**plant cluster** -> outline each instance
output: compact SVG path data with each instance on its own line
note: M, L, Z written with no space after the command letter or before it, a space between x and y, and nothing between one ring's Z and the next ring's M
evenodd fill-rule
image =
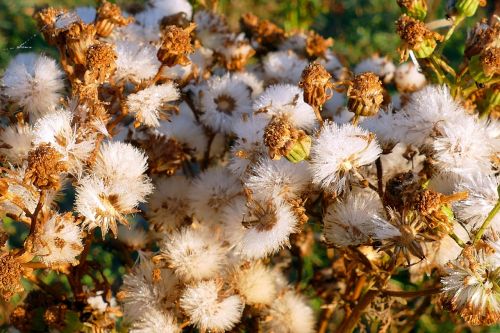
M196 10L185 0L152 0L147 6L123 11L115 4L102 0L97 8L81 7L74 10L47 7L33 16L45 41L59 51L59 63L44 54L20 53L10 63L2 77L0 151L0 212L4 220L29 229L20 246L14 246L16 235L0 224L0 295L7 303L5 324L20 331L47 330L55 332L128 330L132 332L260 332L287 333L372 331L376 332L410 331L427 311L437 322L447 315L458 326L496 325L500 320L500 157L500 19L496 16L481 20L467 36L463 61L457 69L449 65L442 50L461 22L474 15L483 0L450 0L447 19L425 22L427 8L425 0L398 1L403 13L396 23L402 62L398 67L386 57L372 55L349 70L331 49L335 41L311 31L288 31L251 13L242 15L238 32L230 29L214 2L206 2ZM105 266L90 253L98 243L117 255L127 268L122 281L109 281ZM44 279L52 271L57 279Z

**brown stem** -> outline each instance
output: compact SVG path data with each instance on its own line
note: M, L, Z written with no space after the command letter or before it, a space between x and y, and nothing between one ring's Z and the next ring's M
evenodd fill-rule
M326 333L328 326L330 320L333 314L336 307L336 306L330 303L333 301L334 296L332 295L330 298L329 302L325 307L322 312L320 318L320 323L318 331L318 333Z
M210 160L210 152L213 141L215 137L215 133L211 132L210 133L208 136L207 146L204 154L202 166L202 169L206 169L208 167Z
M351 333L358 323L364 310L367 308L379 293L379 290L369 290L360 301L353 310L350 315L345 317L341 324L336 332L339 333Z
M313 109L315 113L317 119L320 124L321 127L323 124L323 120L321 115L320 110L318 107L314 106L313 105Z
M409 298L428 295L436 294L441 292L441 288L440 287L437 287L433 288L415 291L407 291L385 290L381 290L382 294L389 296L400 297Z

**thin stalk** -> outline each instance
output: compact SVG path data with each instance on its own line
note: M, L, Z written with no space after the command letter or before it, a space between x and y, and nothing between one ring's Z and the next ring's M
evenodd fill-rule
M450 232L449 235L460 247L464 248L466 245L464 241L457 236L454 232Z
M410 298L414 297L430 295L440 293L442 288L438 287L427 289L415 291L404 291L386 290L382 290L381 293L387 296Z
M485 232L500 209L500 200L498 200L496 204L490 212L480 228L476 234L475 238L474 239L474 244L478 241L480 240L484 233Z
M346 317L338 329L336 333L351 333L357 325L364 311L371 303L380 292L377 290L369 290L364 296L361 300L356 306L348 317Z

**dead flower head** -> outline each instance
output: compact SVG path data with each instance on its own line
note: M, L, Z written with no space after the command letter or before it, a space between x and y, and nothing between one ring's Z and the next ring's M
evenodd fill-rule
M437 41L442 41L443 37L439 34L430 30L426 27L425 23L409 16L405 14L403 14L396 23L396 30L402 40L403 44L399 51L402 60L406 60L408 57L408 52L412 50L417 58L426 58L431 55L437 45Z
M125 18L122 14L119 6L106 0L102 0L102 2L97 10L97 14L95 26L99 36L105 37L109 36L112 32L115 26L124 26L132 22L134 18L130 17Z
M175 25L166 26L162 31L162 43L160 48L157 53L158 59L165 65L171 67L178 65L186 66L191 62L187 56L187 55L193 53L194 49L191 43L191 32L195 29L196 25L192 22L188 27L182 28Z
M59 189L61 185L60 182L61 173L65 172L68 168L67 163L62 160L63 156L49 144L42 144L35 149L31 150L28 156L28 167L25 176L25 181L28 181L41 189Z
M332 98L332 91L333 85L330 80L332 76L321 64L314 62L307 66L302 74L302 77L299 85L304 91L304 101L315 108L321 109L328 99Z
M382 84L379 78L375 73L367 72L355 76L348 88L347 94L348 98L348 107L349 111L362 116L373 116L378 113L380 107L383 101L383 89Z

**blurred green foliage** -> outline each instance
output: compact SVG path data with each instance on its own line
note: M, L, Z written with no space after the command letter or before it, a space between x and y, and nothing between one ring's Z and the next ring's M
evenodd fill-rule
M227 15L229 24L233 27L237 27L240 16L247 12L252 12L260 17L271 20L288 30L313 28L325 36L333 37L335 41L334 50L352 65L374 53L389 56L397 61L398 57L396 52L399 42L394 23L400 14L400 10L395 0L298 0L278 1L256 0L219 0L219 9ZM35 9L47 5L69 7L95 5L96 1L92 0L0 0L0 68L4 68L10 59L18 53L30 51L45 52L55 56L54 50L46 45L37 30L32 17ZM463 41L466 35L466 28L462 27L448 44L446 52L453 64L459 63L463 51ZM444 0L429 0L429 16L426 21L444 17ZM467 19L464 26L470 26L480 17L485 17L487 11L492 11L493 1L490 1L489 7L480 11L475 17ZM121 6L136 2L142 2L146 0L116 0Z

